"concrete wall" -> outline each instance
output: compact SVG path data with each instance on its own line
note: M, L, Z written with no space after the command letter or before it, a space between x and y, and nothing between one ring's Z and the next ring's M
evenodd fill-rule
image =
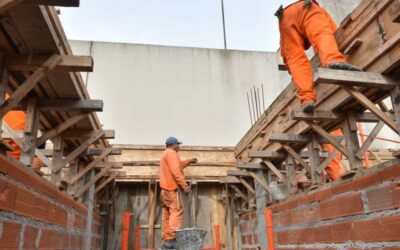
M95 61L95 72L83 77L87 80L89 92L94 99L103 99L105 103L104 112L99 114L100 118L106 128L116 129L117 135L116 144L163 144L167 136L175 135L187 144L193 145L228 146L235 145L249 128L250 122L246 93L253 85L260 86L263 82L266 95L266 106L276 98L285 86L280 84L276 53L264 52L228 51L209 49L185 48L161 46L72 41L71 43L75 54L87 55L91 54Z

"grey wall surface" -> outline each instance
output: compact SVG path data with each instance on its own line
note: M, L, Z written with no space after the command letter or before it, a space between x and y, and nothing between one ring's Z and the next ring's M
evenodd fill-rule
M229 51L210 49L187 48L147 45L124 44L95 42L71 41L72 47L76 55L93 55L95 63L94 72L83 76L87 81L87 85L92 98L104 100L105 106L103 112L98 114L105 127L117 130L115 143L122 144L163 144L167 136L176 135L187 145L231 146L235 145L250 127L250 120L247 102L246 93L253 85L259 86L263 83L266 96L265 106L269 105L279 94L285 86L280 84L276 53L264 52Z

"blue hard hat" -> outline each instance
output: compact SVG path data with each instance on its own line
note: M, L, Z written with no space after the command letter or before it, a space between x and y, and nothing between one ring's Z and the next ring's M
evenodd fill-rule
M177 138L170 136L172 137L168 137L166 141L166 145L178 144L182 144L182 142L180 142Z

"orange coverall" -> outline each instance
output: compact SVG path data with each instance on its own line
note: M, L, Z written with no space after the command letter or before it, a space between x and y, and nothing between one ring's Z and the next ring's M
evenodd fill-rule
M280 20L279 25L281 37L281 54L297 88L297 95L300 99L302 105L311 102L316 102L317 96L313 86L313 74L311 65L304 50L309 48L311 44L317 54L318 52L323 67L327 67L330 62L346 62L345 57L339 51L337 43L334 34L337 28L336 24L330 15L314 0L314 4L309 8L304 8L304 0L295 3L287 7L284 11L283 17Z
M181 227L183 219L183 207L182 202L177 191L178 187L185 188L187 185L183 172L184 168L190 165L190 160L181 161L181 160L177 152L173 149L167 148L162 155L160 162L160 185L161 189L162 217L162 241L175 239L175 235L174 231Z
M329 164L325 169L325 170L330 177L332 181L338 180L345 172L340 163L342 156L340 152L336 154L336 156ZM323 144L322 147L330 154L334 152L335 148L333 145L329 144ZM343 134L340 128L333 130L330 134L330 135L335 136L343 136Z

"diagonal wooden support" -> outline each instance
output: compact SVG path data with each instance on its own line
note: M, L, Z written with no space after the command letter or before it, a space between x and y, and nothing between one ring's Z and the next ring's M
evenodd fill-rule
M358 159L363 159L364 156L368 149L384 126L385 125L383 121L379 121L378 123L371 132L367 139L366 140L362 145L358 152L356 153L356 157L360 158Z
M288 182L287 178L280 172L272 162L268 161L264 161L267 167L284 183L287 184Z
M310 167L302 158L294 149L287 145L281 144L284 149L302 166L310 173L311 173L311 169Z
M4 117L6 113L13 109L39 82L39 81L43 79L49 71L50 71L60 62L61 58L58 54L54 54L39 68L30 76L26 79L24 83L17 88L16 90L3 105L0 106L0 120Z
M342 153L347 156L347 150L333 137L321 127L318 125L312 122L306 122L315 132L325 139Z
M344 87L345 90L355 99L366 108L368 109L387 125L394 131L398 134L400 134L400 131L398 126L395 121L384 112L376 107L374 103L369 100L366 96L353 87Z
M354 115L350 113L351 114L348 114L343 124L343 131L345 139L345 145L348 153L347 158L350 165L350 169L352 170L356 169L364 167L363 166L363 161L357 158L356 155L360 148L359 144L358 131L357 123L354 118Z
M322 68L318 68L314 74L314 84L334 84L343 86L348 87L356 86L365 87L372 87L388 89L394 88L397 84L395 80L383 75L378 73L366 72L349 71L341 70L335 70Z
M75 196L79 197L80 196L85 193L87 189L88 189L93 185L95 185L96 181L97 181L107 173L113 166L113 164L111 164L106 167L106 168L103 169L86 183L85 185L78 190ZM92 171L94 171L93 169Z
M48 140L60 134L75 124L80 121L84 118L87 117L88 114L80 114L71 117L56 127L48 131L40 137L37 140L37 146L38 146L44 143Z
M119 174L119 172L113 172L108 178L96 187L95 192L96 194L102 190L105 186L116 178Z
M102 162L104 158L108 156L112 151L112 148L108 148L104 150L102 154L86 166L76 175L69 180L65 180L67 183L72 184L73 184L80 179L87 173L92 169L98 164Z
M267 182L261 178L255 173L250 171L245 171L252 177L253 177L254 180L259 183L261 187L268 191L270 193L272 193L270 187L269 187Z
M92 144L99 139L104 135L104 131L103 130L99 130L92 136L83 143L72 152L60 162L56 165L53 166L54 171L56 172L60 170L69 162L80 155L82 153Z
M256 191L255 190L250 183L247 182L244 178L240 177L238 178L239 180L243 185L244 186L246 187L248 191L254 195L256 194Z
M319 156L319 145L315 137L313 137L308 145L308 150L310 154L309 163L309 165L311 169L311 176L313 183L319 184L323 182L323 178L322 176L317 170L321 160Z
M238 188L234 185L230 185L230 187L234 190L237 195L243 199L248 202L250 202L250 199Z
M336 148L319 166L316 170L319 174L323 174L322 173L325 169L331 162L336 156L339 152Z

